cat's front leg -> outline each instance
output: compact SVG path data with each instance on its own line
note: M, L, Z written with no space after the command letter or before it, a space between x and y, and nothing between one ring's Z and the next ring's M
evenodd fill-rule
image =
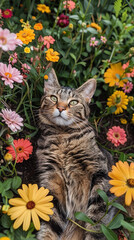
M52 231L51 226L50 228L49 224L43 223L41 225L41 229L40 230L37 234L37 240L58 240L59 239L57 234L56 233Z

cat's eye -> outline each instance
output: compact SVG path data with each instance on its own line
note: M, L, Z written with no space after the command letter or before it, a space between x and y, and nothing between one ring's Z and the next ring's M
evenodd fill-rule
M71 100L69 104L69 105L74 106L78 104L78 101L76 100Z
M57 102L58 100L56 96L52 95L51 94L50 98L53 102Z

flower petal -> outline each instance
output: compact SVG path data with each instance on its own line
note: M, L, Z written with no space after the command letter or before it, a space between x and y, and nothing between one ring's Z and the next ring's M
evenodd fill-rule
M32 217L33 223L35 227L36 230L40 230L40 223L39 218L35 210L36 209L32 209L31 214L32 212Z
M122 195L127 191L128 187L126 186L121 186L123 187L120 186L118 187L112 187L110 190L110 192L116 194L114 195L118 197Z
M29 200L29 199L26 192L24 190L20 189L18 189L18 192L20 196L21 196L24 201L28 202Z
M47 207L45 207L42 205L36 205L35 208L42 212L46 214L48 214L52 215L53 214L53 210Z
M13 225L13 228L16 229L20 227L23 222L24 218L27 214L27 211L25 211L21 216L16 219Z
M24 212L25 210L26 212L26 208L23 206L19 207L14 207L9 209L8 214L8 215L12 215L10 216L11 218L11 220L13 220L21 216Z
M23 230L26 231L27 231L30 225L31 219L31 211L29 210L27 210L27 213L24 218L23 223Z
M132 190L134 189L129 188L128 189L125 196L125 203L127 206L131 206L130 205L132 201Z
M18 206L25 205L26 205L26 203L23 199L19 198L13 198L9 200L9 204Z
M37 209L35 209L36 213L40 216L39 217L46 221L49 221L50 219L50 218L47 214L43 213Z

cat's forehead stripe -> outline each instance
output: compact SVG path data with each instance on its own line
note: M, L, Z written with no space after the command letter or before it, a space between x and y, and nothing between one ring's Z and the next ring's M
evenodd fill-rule
M72 89L68 88L63 87L65 88L59 89L56 91L54 92L59 95L62 99L70 97L76 97L76 95Z

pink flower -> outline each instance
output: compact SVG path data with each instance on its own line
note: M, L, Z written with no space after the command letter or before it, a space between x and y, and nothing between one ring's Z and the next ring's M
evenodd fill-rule
M45 36L44 39L44 46L45 44L48 50L50 48L50 44L52 44L56 41L55 40L52 36Z
M24 63L23 65L22 63L22 67L21 70L25 73L29 73L31 68L28 64Z
M0 8L0 20L2 17L2 10Z
M125 70L126 70L126 76L129 77L134 77L134 67L132 68L129 67L129 60L127 63L123 64L122 68Z
M97 42L95 37L92 37L90 40L90 46L94 46L92 47L97 46L98 42L98 40Z
M124 84L122 89L123 89L125 93L130 93L133 88L133 86L132 82L129 82L128 80L128 82Z
M12 54L11 54L8 60L10 64L11 63L13 65L17 62L18 56L16 52Z
M21 75L19 70L11 66L11 64L10 64L7 66L6 64L0 63L0 76L3 78L1 78L4 82L5 85L9 85L11 89L12 87L13 89L13 83L16 82L21 83L23 78L23 76Z
M106 37L102 36L101 37L101 41L104 43L108 42L107 41Z
M115 147L116 145L116 147L119 146L121 143L122 145L127 141L126 134L123 128L121 128L118 126L113 126L107 133L107 139L113 143Z
M128 62L122 65L123 70L124 70L129 67L129 60Z
M23 125L22 120L23 122L23 118L22 118L14 111L7 109L2 109L2 113L0 113L0 116L4 117L3 118L3 120L2 121L6 123L11 130L12 132L16 132L21 129L21 128Z
M4 29L0 28L0 48L2 48L2 50L7 51L14 51L16 49L17 45L22 46L22 41L18 39L16 39L17 37L18 36L14 33L9 33L11 32L7 29Z
M71 1L65 1L63 2L64 6L64 9L69 9L69 11L72 11L75 7L75 2L70 0Z

